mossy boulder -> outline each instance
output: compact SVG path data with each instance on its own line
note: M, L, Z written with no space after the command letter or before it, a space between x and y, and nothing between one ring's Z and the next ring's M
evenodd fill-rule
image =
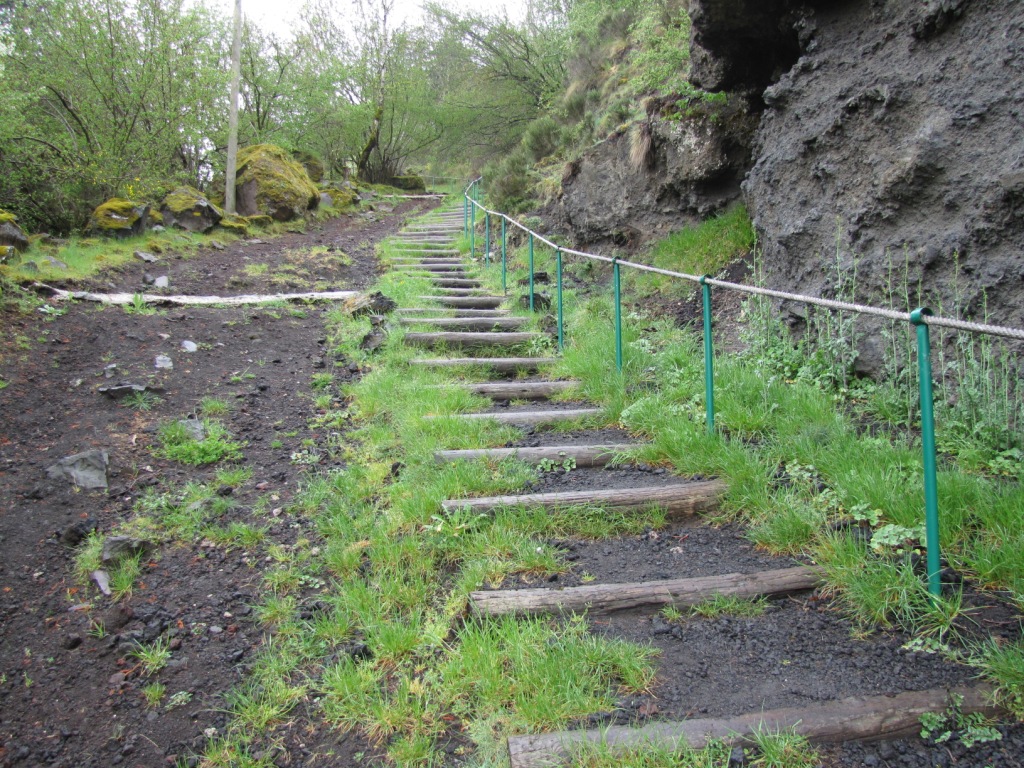
M8 247L20 253L28 249L30 243L28 238L24 232L17 224L17 217L13 214L0 210L0 247Z
M113 237L124 238L138 235L145 231L149 222L149 205L126 200L119 198L112 198L99 206L94 210L86 230L92 234L98 234Z
M323 190L323 194L330 196L332 207L339 210L347 208L358 203L359 197L354 189L332 186Z
M426 187L424 179L418 175L405 175L393 177L389 182L390 186L401 190L413 192L426 192Z
M225 213L218 223L219 227L239 235L249 235L249 225L245 218L237 215Z
M266 228L272 225L274 220L269 216L260 214L245 217L246 224L260 228Z
M302 166L279 147L262 143L239 150L237 167L236 196L237 212L243 216L266 215L278 221L289 221L302 215L309 209L315 209L319 203L319 192Z
M183 186L175 189L165 197L161 204L161 211L165 224L194 232L208 233L223 217L223 211L213 204L199 191L189 186Z
M292 151L293 158L302 165L312 182L316 183L320 183L324 177L325 169L322 161L312 153L300 150Z
M12 266L20 263L21 257L16 248L10 245L0 245L0 264L3 264Z

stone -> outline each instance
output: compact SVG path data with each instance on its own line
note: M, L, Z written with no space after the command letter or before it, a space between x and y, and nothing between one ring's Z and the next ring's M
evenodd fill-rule
M182 419L176 422L185 429L191 439L198 441L205 440L206 432L204 424L199 419Z
M185 352L190 353L196 352L198 350L198 346L195 342L188 340L183 340L180 345L181 349Z
M155 367L158 369L173 369L173 362L170 357L163 355L157 355L155 358Z
M289 221L301 216L308 210L316 208L320 202L320 194L304 168L279 147L268 144L260 144L239 150L236 188L239 214L246 216L261 214L266 215L277 221Z
M87 227L88 233L121 238L136 236L142 234L148 226L150 208L148 204L139 203L119 198L112 198L99 206L94 210Z
M59 270L64 271L68 269L68 265L62 261L53 257L49 255L45 255L44 258L48 266Z
M397 303L391 298L386 296L379 291L366 295L357 295L345 301L342 305L342 311L353 317L357 317L365 315L384 315L393 311L397 308Z
M199 191L189 186L183 186L177 188L167 195L161 204L161 213L167 225L194 232L207 233L223 219L223 211L212 203Z
M8 245L0 245L0 264L11 264L11 265L19 263L21 258L20 255L15 247Z
M61 543L69 547L74 547L78 545L97 529L97 524L95 520L88 518L86 519L77 521L64 530L61 536Z
M107 472L109 464L109 457L106 450L95 449L65 457L55 464L47 468L47 475L52 479L66 479L76 486L83 489L99 489L108 487Z
M540 310L549 309L552 303L550 296L544 293L535 292L533 299L533 306L535 310ZM528 309L530 306L530 299L529 294L520 295L519 303L522 308Z
M169 288L169 278L166 276L159 276L154 279L153 284L154 288Z
M103 570L95 570L90 573L90 577L96 582L97 586L104 595L108 596L112 595L109 584L109 574Z
M28 250L30 244L27 236L16 222L16 218L12 215L0 209L0 246L8 246L20 253Z
M98 392L115 400L119 400L129 395L150 392L157 394L163 394L165 390L159 387L152 387L123 382L115 385L98 388Z
M27 273L32 274L36 274L40 271L38 264L34 261L24 261L20 266L21 271Z
M103 545L101 555L101 562L105 565L113 565L124 559L140 556L145 557L155 549L155 544L150 541L129 536L113 536L105 539Z
M135 258L141 261L148 263L152 263L158 261L159 257L152 253L147 252L138 250L133 253Z

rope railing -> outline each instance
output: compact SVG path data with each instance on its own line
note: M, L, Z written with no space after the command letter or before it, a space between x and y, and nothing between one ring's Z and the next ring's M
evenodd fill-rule
M469 183L464 192L464 232L470 239L471 256L475 258L475 236L477 209L485 218L484 261L489 266L491 258L491 218L499 216L501 223L501 278L503 291L507 293L507 233L509 225L525 233L528 241L529 309L534 311L534 251L536 242L553 248L556 259L557 339L559 351L564 348L563 293L563 255L572 255L612 265L615 336L615 357L617 369L621 374L623 367L621 268L625 267L697 283L701 286L704 353L706 426L710 434L715 434L714 377L714 356L712 330L712 287L748 294L796 302L842 312L851 312L908 323L914 328L917 339L924 481L928 591L935 597L941 593L940 569L939 520L932 363L929 327L934 326L1024 341L1024 329L969 321L935 315L926 306L907 312L734 283L703 275L693 275L560 246L507 215L487 208L479 202L482 176Z

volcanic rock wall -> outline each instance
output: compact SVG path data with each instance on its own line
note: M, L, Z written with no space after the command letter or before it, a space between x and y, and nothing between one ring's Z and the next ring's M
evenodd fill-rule
M1024 326L1024 3L1001 0L865 0L799 8L795 13L803 53L793 67L764 92L765 108L755 142L755 162L742 187L764 251L767 280L773 287L829 296L838 270L848 277L856 271L857 298L873 302L922 303L951 314L954 304L976 318L988 312L993 323ZM868 348L863 364L868 371L876 365ZM904 270L911 296L901 295Z

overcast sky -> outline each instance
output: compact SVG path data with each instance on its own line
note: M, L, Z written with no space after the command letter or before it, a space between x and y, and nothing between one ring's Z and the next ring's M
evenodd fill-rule
M268 30L283 32L288 28L302 5L302 0L294 0L284 3L279 0L242 0L243 15ZM522 18L527 0L442 0L444 5L462 10L468 10L490 14L496 14L504 8L513 18ZM417 23L422 17L422 4L428 0L395 0L395 8L399 18L410 23ZM234 0L214 0L214 4L224 9L225 13L231 15L234 7ZM346 0L336 0L339 6L347 5Z

